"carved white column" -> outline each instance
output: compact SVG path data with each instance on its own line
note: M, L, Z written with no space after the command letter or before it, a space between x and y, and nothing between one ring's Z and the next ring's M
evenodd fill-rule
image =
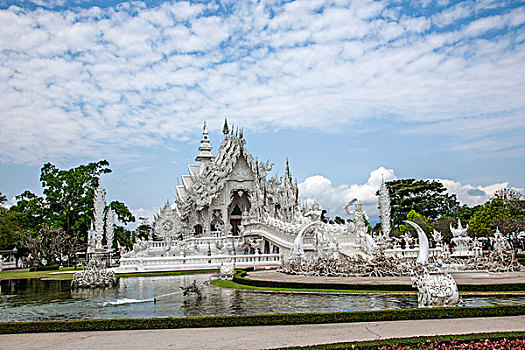
M106 193L104 189L100 186L100 178L99 181L99 185L95 191L94 202L94 217L95 249L102 249L102 241L104 233L104 210L106 205L106 201L105 197Z
M114 222L115 212L110 208L107 213L106 216L106 234L107 248L110 252L112 250L114 233Z

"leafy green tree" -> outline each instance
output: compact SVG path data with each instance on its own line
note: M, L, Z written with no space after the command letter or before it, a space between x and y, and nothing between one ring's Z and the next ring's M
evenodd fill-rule
M4 204L7 200L7 196L3 194L2 193L0 190L0 205Z
M449 242L452 237L452 235L450 231L450 226L451 224L455 227L457 223L457 219L453 217L447 216L442 216L433 222L432 227L432 229L434 229L442 234L442 236L443 240ZM465 220L461 219L462 223L468 222L468 220Z
M395 226L399 225L406 219L409 212L413 210L425 217L433 220L443 216L453 216L459 206L458 202L455 195L451 195L446 192L446 189L441 182L428 180L402 179L385 182L391 199L391 216Z
M149 224L149 220L148 219L144 217L140 217L139 220L139 224L135 231L135 237L138 238L146 240L147 239L152 235L153 231L153 227Z
M112 201L109 205L114 211L116 215L116 219L125 225L131 222L135 222L135 218L129 209L124 203L117 201ZM113 247L116 241L121 246L126 246L127 248L131 248L133 244L134 240L132 236L132 232L128 230L123 226L115 225L114 238Z
M494 198L478 208L478 209L474 214L469 221L469 234L473 236L489 236L493 234L498 227L503 232L507 231L505 226L501 226L504 222L504 220L510 218L510 211L502 200L497 198Z
M523 194L519 190L510 188L512 189L502 189L495 192L494 197L496 199L500 199L508 210L508 216L500 217L495 220L495 224L499 227L502 232L507 233L525 231L525 200Z
M0 206L0 249L4 249L13 248L18 242L18 233L20 229L14 213L10 212L7 208Z
M477 205L479 206L470 207L466 205L462 205L464 206L459 207L454 217L458 218L459 219L464 223L468 223L474 214L479 208L481 206ZM456 218L456 222L457 224L457 220Z
M411 221L415 223L421 227L427 234L431 232L432 223L429 219L418 213L414 210L411 210L407 215L407 220ZM410 232L415 233L415 231L413 227L409 225L404 223L404 224L399 225L399 231L403 234L407 232Z
M18 202L10 209L16 216L18 222L23 230L23 243L37 247L47 244L57 246L57 240L52 237L38 240L37 237L42 234L50 234L60 238L64 236L68 238L67 242L60 248L62 252L74 253L80 246L85 247L88 229L93 218L93 205L94 191L102 174L110 173L109 164L106 160L102 160L66 170L62 170L50 163L46 163L41 169L41 174L40 178L43 190L43 196L41 197L27 191L16 197ZM135 220L128 208L121 202L115 201L109 204L115 211L117 219L125 224Z

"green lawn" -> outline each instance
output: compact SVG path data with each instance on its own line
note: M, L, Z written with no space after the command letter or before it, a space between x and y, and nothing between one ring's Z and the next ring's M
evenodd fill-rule
M56 279L71 279L74 272L81 270L79 269L75 270L72 266L71 268L66 268L58 270L43 271L39 271L29 272L29 268L22 269L8 270L3 270L0 274L1 280L16 279L24 279L39 278L48 277ZM64 271L70 272L66 274L50 275L48 273L57 272L66 272Z
M29 272L29 267L24 269L5 270L0 273L1 280L18 279L44 278L55 279L72 279L74 273L81 270L81 268L73 269L75 268L66 268L58 270L39 271ZM220 270L201 270L197 271L193 270L191 271L179 271L157 272L140 273L122 274L117 274L117 277L136 277L153 276L176 275L199 274L218 273ZM64 272L67 271L67 274L49 274L55 272Z

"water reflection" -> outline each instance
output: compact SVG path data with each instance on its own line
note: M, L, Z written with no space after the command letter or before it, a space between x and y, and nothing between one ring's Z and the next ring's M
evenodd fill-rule
M261 314L274 313L351 311L417 307L417 296L384 294L372 295L336 295L256 293L217 288L203 284L213 275L186 275L182 276L169 276L121 278L116 289L80 289L72 291L70 287L70 281L18 280L1 281L0 304L0 321L59 320L109 318L185 317L190 316ZM465 305L469 306L525 303L525 296L492 296L488 297L464 297ZM195 279L201 288L203 299L198 299L195 295L183 296L179 287L190 285Z

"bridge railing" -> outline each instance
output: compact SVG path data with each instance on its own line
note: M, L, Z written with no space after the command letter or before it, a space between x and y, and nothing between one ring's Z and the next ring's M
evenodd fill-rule
M208 256L204 255L183 257L185 256L161 257L143 257L121 258L119 270L133 270L137 271L156 270L169 270L210 269L219 268L223 262L233 261L236 267L242 267L264 265L276 266L280 264L281 258L281 254L250 254L248 255L216 255Z

